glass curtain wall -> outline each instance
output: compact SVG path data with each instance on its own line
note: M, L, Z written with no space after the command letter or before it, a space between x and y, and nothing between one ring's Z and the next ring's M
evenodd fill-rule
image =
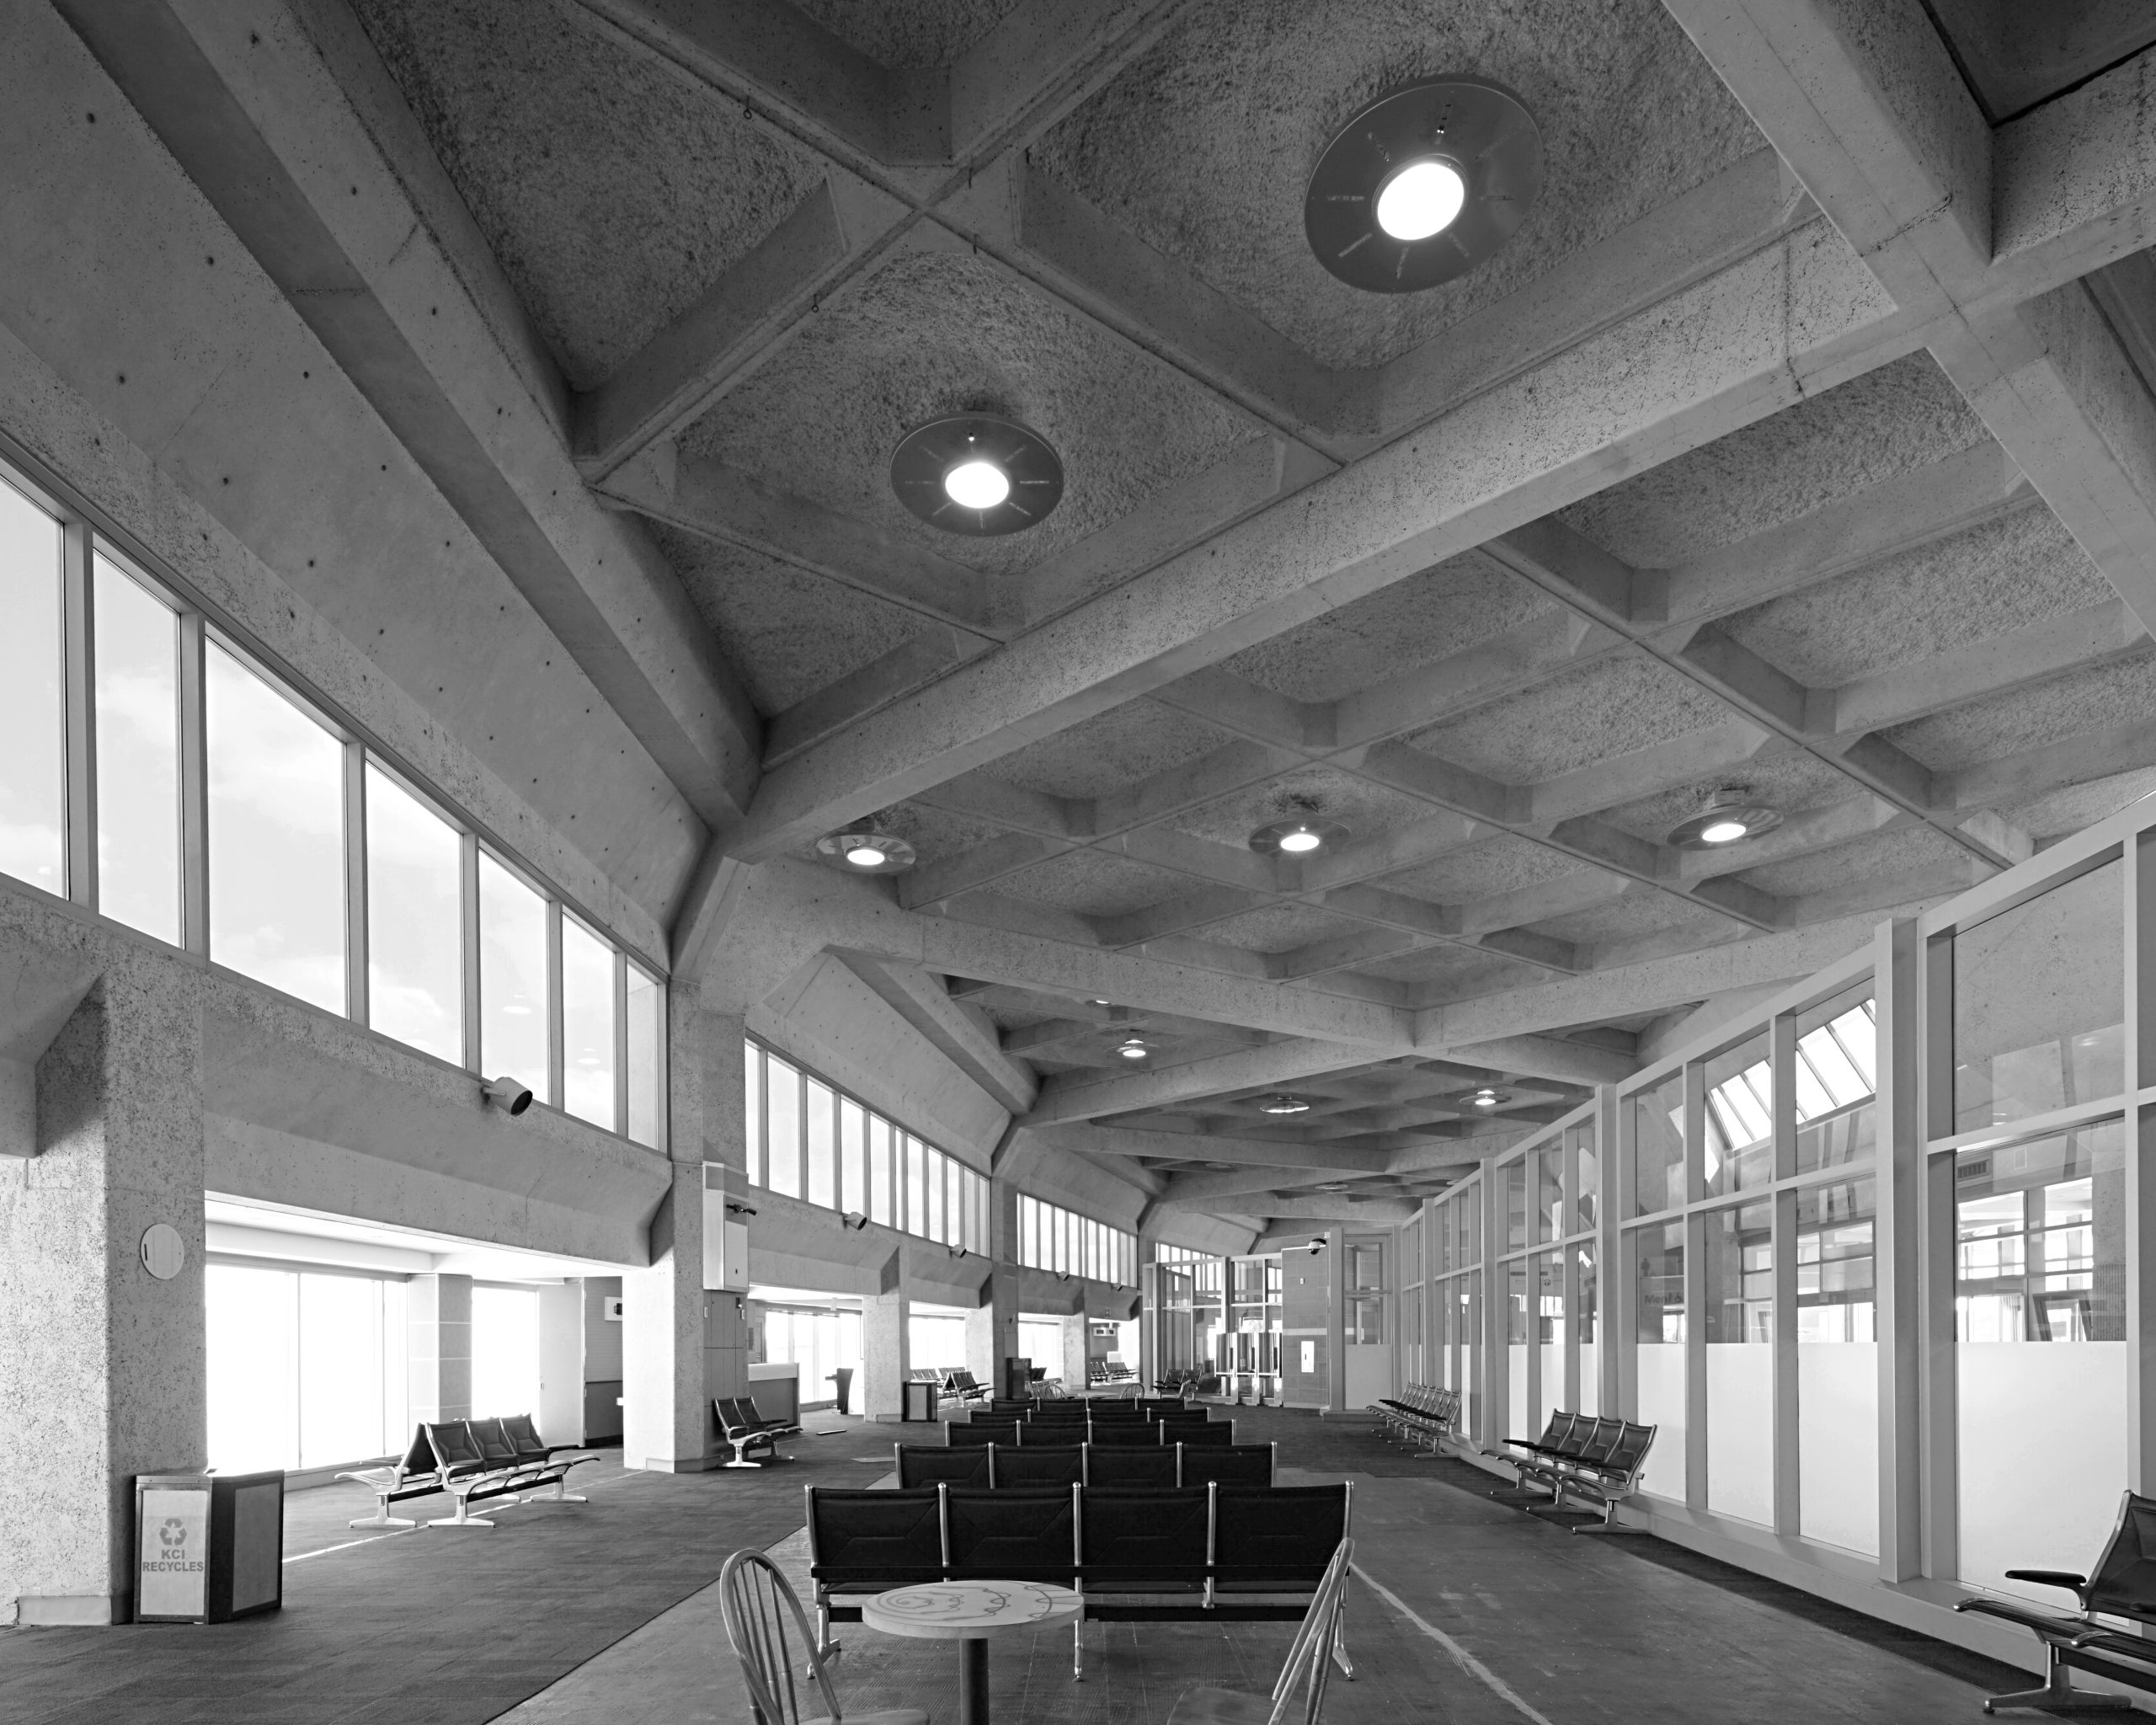
M406 1415L406 1286L402 1279L328 1270L307 1270L214 1259L205 1267L209 1463L223 1472L345 1466L402 1452L411 1434Z
M1481 1313L1482 1300L1481 1205L1485 1173L1478 1172L1460 1180L1431 1204L1434 1330L1431 1380L1437 1386L1457 1390L1463 1398L1459 1429L1486 1443L1494 1440L1487 1430L1483 1397Z
M744 1124L750 1182L766 1189L970 1252L986 1252L989 1241L989 1181L984 1177L760 1044L744 1041Z
M470 1071L517 1077L547 1103L659 1148L664 1128L664 982L487 846L446 804L430 796L173 591L105 545L90 525L0 472L0 872Z
M1018 1262L1024 1266L1126 1286L1135 1285L1136 1235L1022 1194L1017 1198Z

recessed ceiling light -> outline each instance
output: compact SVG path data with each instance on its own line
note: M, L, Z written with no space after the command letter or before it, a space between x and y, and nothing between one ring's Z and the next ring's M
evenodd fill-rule
M970 536L996 536L1021 531L1044 519L1060 500L1064 483L1063 466L1053 448L1031 429L995 414L974 414L931 421L905 434L892 456L889 482L907 510L941 530Z
M909 841L889 831L863 827L833 833L817 841L819 854L839 860L854 872L871 873L894 873L912 867L917 856Z
M1494 1109L1508 1099L1508 1096L1492 1087L1486 1086L1474 1092L1470 1098L1472 1106L1482 1109Z
M1323 268L1350 286L1376 292L1407 292L1433 287L1466 274L1498 250L1520 225L1541 190L1544 163L1540 131L1523 104L1509 91L1484 78L1454 77L1417 81L1389 90L1353 115L1326 145L1305 191L1305 236Z
M1433 157L1410 161L1392 171L1380 186L1374 209L1378 226L1390 238L1411 243L1430 238L1452 225L1465 200L1465 181L1451 163Z
M1288 1093L1275 1093L1258 1098L1257 1106L1260 1111L1270 1115L1280 1116L1298 1114L1310 1110L1311 1104L1308 1099Z
M1297 857L1307 857L1327 846L1337 845L1349 836L1349 829L1341 823L1312 817L1274 821L1253 831L1247 841L1250 848L1262 854L1281 853Z
M1756 836L1781 825L1783 817L1780 812L1753 803L1748 787L1734 786L1716 789L1697 814L1673 829L1667 838L1670 846L1684 849L1714 849Z
M1129 1060L1145 1060L1152 1051L1152 1045L1140 1037L1134 1035L1123 1039L1117 1044L1116 1052L1122 1057Z
M1091 998L1090 1003L1097 1007L1108 1007L1111 1003L1108 1000L1102 998Z
M1001 467L986 459L968 459L957 463L944 474L942 483L947 498L963 508L978 510L990 510L1004 502L1011 491L1009 478Z

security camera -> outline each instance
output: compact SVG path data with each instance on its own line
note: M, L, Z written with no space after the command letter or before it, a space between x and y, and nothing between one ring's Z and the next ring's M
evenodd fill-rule
M488 1103L502 1109L512 1118L520 1116L526 1111L533 1101L533 1092L513 1076L503 1076L483 1081L483 1095Z
M969 1256L969 1251L961 1246L953 1246L948 1248L948 1256L954 1259L963 1259Z
M857 1231L864 1230L868 1225L868 1218L861 1212L850 1210L842 1213L841 1220L842 1229Z
M1323 1238L1311 1240L1307 1249L1310 1254L1315 1256L1325 1250L1326 1242Z
M734 1200L728 1200L725 1206L727 1212L732 1215L753 1216L758 1213L754 1207L744 1203Z

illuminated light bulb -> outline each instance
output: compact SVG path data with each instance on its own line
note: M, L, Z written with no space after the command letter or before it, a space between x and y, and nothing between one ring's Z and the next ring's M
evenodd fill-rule
M944 475L943 486L948 498L962 507L984 511L1001 505L1010 496L1011 486L1008 477L1001 467L985 459L973 458L957 464Z
M1705 827L1700 833L1701 841L1710 844L1723 844L1735 841L1745 836L1749 830L1742 822L1732 820L1722 820Z
M1453 224L1465 204L1465 185L1459 172L1449 164L1433 158L1410 163L1393 174L1380 189L1374 208L1377 224L1390 238L1411 243L1432 238Z
M855 866L863 868L873 868L882 865L888 860L885 852L872 845L863 844L850 848L846 853L846 860Z
M1278 841L1281 851L1299 854L1306 853L1319 848L1325 841L1321 835L1305 827L1299 827L1283 835Z

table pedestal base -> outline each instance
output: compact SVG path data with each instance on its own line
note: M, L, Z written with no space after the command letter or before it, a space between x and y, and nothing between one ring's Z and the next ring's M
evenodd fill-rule
M988 1642L985 1637L968 1637L958 1642L959 1696L958 1725L990 1725Z

